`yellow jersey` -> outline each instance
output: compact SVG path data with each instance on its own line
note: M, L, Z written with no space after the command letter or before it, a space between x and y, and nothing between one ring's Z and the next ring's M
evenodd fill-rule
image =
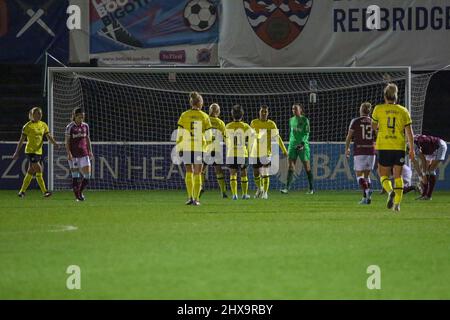
M191 109L183 112L178 121L177 144L177 151L185 151L202 152L206 151L206 139L205 138L206 132L212 128L210 119L208 115L204 112L200 110L195 110Z
M27 137L27 141L25 151L26 154L31 154L42 155L42 149L44 138L49 132L49 129L46 123L42 121L34 122L29 120L24 126L21 133Z
M211 125L213 130L213 141L215 138L215 131L217 131L221 133L223 138L225 135L225 123L220 119L216 117L212 117L210 116Z
M210 119L212 127L212 132L211 143L209 144L207 148L209 152L213 151L216 152L220 150L222 150L222 143L224 142L225 136L225 123L220 119L219 118L210 116Z
M378 130L376 144L376 150L399 150L404 151L406 150L405 127L411 125L412 123L410 115L406 108L397 104L382 104L376 106L372 114L372 120L376 123L378 123Z
M248 151L252 144L255 137L253 129L246 123L242 121L234 121L227 124L225 132L226 137L226 141L227 157L231 157L244 158L248 157Z
M250 125L255 131L256 135L256 142L253 146L251 153L251 157L259 157L270 156L272 153L272 143L273 139L277 139L277 141L283 153L287 155L287 151L281 138L276 124L274 121L270 120L263 121L259 119L254 119Z

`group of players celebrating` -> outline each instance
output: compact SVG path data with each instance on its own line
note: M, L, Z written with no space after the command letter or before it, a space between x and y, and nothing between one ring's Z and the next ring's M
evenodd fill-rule
M272 153L272 145L278 145L284 155L288 157L289 166L286 186L280 192L287 194L293 182L296 161L300 158L305 170L309 184L308 194L314 194L313 177L311 170L309 141L310 125L302 107L299 103L292 106L293 117L289 121L290 138L287 151L275 122L269 119L269 107L264 105L259 109L259 117L253 120L250 125L243 121L244 111L240 105L233 106L231 111L232 121L226 125L220 118L220 107L216 102L209 106L209 115L202 111L203 97L197 92L191 92L190 97L190 109L182 113L178 121L176 148L176 154L180 156L185 166L185 182L188 198L187 205L198 206L203 187L207 165L213 166L222 197L228 198L224 172L222 168L224 157L230 171L229 182L233 201L238 199L238 173L240 177L242 199L250 199L247 166L253 165L253 176L256 187L255 198L268 199ZM370 204L372 192L370 175L377 161L381 185L387 195L387 208L399 212L403 193L415 189L411 184L411 171L406 164L407 153L420 178L420 200L431 200L436 181L436 170L441 162L445 160L447 148L446 142L439 138L425 135L413 135L411 116L407 109L397 103L398 89L395 84L388 84L384 90L384 104L376 105L372 113L372 105L365 101L360 107L360 117L353 119L350 124L345 145L346 156L350 157L350 145L353 139L354 168L358 184L364 193L360 204ZM65 135L65 147L69 166L71 170L73 192L77 201L85 201L83 192L91 178L91 160L93 156L88 124L84 122L85 113L80 107L72 111L72 121L67 125ZM47 124L42 121L42 110L36 106L29 113L29 121L25 124L13 158L18 159L23 143L27 140L25 153L29 161L28 169L18 196L23 198L34 176L45 198L53 194L47 190L43 178L42 149L44 137L57 147L61 147L50 133ZM222 152L224 143L226 151L225 158ZM405 175L409 181L405 187Z
M253 120L250 125L243 121L244 113L242 106L238 105L233 106L231 110L232 121L226 125L220 118L220 106L214 102L209 108L209 115L202 111L203 99L199 93L193 91L190 95L190 103L191 109L184 112L179 118L176 153L180 155L186 168L185 180L188 197L187 205L200 205L199 199L203 188L205 167L209 165L214 166L217 180L223 197L227 198L224 174L222 170L223 158L230 171L230 187L233 200L238 200L238 175L240 175L241 191L241 198L245 200L250 198L248 187L248 165L253 165L253 176L256 187L255 198L268 199L268 193L270 182L270 172L272 153L272 143L276 143L284 155L289 157L289 172L286 186L281 192L287 193L293 180L295 163L299 157L305 168L309 181L309 194L314 194L313 177L310 166L309 131L309 121L303 114L302 105L294 104L292 110L294 115L290 121L290 143L287 151L279 132L276 123L268 118L269 114L268 106L261 106L258 118ZM223 148L222 141L226 146L225 158L222 152Z

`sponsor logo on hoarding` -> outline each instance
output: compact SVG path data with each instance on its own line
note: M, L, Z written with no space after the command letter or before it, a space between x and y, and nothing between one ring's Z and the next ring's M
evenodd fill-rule
M184 50L179 50L177 51L160 51L160 61L163 62L168 62L185 63L186 61L186 51Z

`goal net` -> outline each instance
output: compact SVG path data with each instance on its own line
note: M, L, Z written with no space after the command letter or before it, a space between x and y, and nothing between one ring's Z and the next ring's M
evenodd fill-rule
M374 105L383 102L383 89L387 82L395 82L399 88L399 103L404 105L411 111L415 132L421 132L424 101L428 79L414 81L408 67L394 68L381 67L377 68L218 69L162 68L139 69L101 68L49 68L49 126L58 141L63 141L65 128L71 120L71 111L78 106L86 111L86 121L89 125L94 152L92 189L184 189L183 168L171 162L171 153L174 143L171 139L181 113L189 108L189 92L198 91L203 95L206 113L209 105L215 102L221 106L221 117L226 123L231 121L231 107L236 104L242 105L245 111L244 120L249 123L258 116L260 105L269 105L269 118L277 123L281 136L287 145L289 138L288 120L292 115L292 103L301 103L310 122L311 162L316 189L352 189L357 187L354 177L352 158L346 159L344 151L344 142L351 119L358 116L360 103L367 101ZM67 189L71 187L69 170L64 148L58 150L49 145L49 184L51 189ZM271 188L280 188L287 178L287 158L279 157L279 170L273 172ZM293 188L307 188L307 178L298 162ZM217 187L212 170L208 170L206 189ZM252 174L250 169L249 177L253 188Z

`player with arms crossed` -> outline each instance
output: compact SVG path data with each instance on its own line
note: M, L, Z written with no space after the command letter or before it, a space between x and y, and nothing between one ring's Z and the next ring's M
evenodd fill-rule
M247 174L248 158L249 155L248 150L252 148L254 137L254 133L251 127L246 123L242 121L244 112L240 105L235 105L232 109L232 119L234 120L226 125L226 162L230 170L230 187L232 194L232 200L238 200L237 181L237 173L240 169L241 182L242 199L250 199L248 192L248 178Z
M288 151L289 168L288 170L287 183L285 188L281 190L282 193L287 194L293 181L295 166L298 157L300 158L307 175L309 186L309 192L306 194L314 194L313 181L313 177L310 164L310 152L309 141L310 127L309 120L304 114L303 106L295 103L292 107L293 117L289 120L290 136Z
M254 130L256 134L256 141L251 151L253 167L254 180L257 187L255 198L268 199L268 193L270 181L270 177L269 173L271 164L272 146L272 140L276 139L284 155L287 155L287 151L282 139L279 135L278 129L276 123L273 121L268 119L269 110L268 106L263 105L260 109L259 114L259 118L252 121L250 125Z
M212 139L209 145L211 149L211 157L214 158L218 157L222 155L222 147L221 143L225 136L225 123L219 118L220 114L220 106L216 103L212 103L209 108L209 117L211 122L212 128ZM223 198L228 198L226 191L226 187L224 174L222 168L222 159L221 157L219 162L214 161L211 165L213 165L215 170L216 177L220 190L221 194ZM207 164L204 163L202 173L202 182L204 180Z
M47 190L43 176L42 154L43 154L42 146L44 137L46 137L55 146L59 147L58 144L49 132L49 128L45 122L41 121L42 117L42 109L38 107L33 107L29 113L29 119L30 121L25 124L22 130L22 133L15 152L12 159L17 160L19 157L19 153L26 138L27 141L25 151L26 156L29 161L28 169L23 181L22 186L18 194L20 198L24 197L33 177L35 175L41 191L45 197L49 197L53 194Z
M447 143L440 138L428 135L415 135L414 138L415 150L420 160L420 167L416 160L412 161L421 179L421 186L422 192L421 197L417 198L419 200L431 200L433 191L436 183L436 170L440 164L445 160L447 149Z
M396 211L400 211L400 204L402 199L404 184L402 176L402 170L405 162L406 150L406 141L405 132L408 139L409 147L409 155L412 161L415 158L413 137L413 133L411 125L412 123L410 115L406 108L396 103L398 98L398 87L391 83L386 86L384 90L384 97L385 103L375 107L372 116L372 126L377 132L376 148L378 152L378 160L380 179L382 187L388 192L387 208ZM391 171L393 173L394 181L394 189L390 180Z
M177 139L176 146L176 151L181 154L186 170L185 181L188 198L186 205L200 205L199 199L202 186L202 178L201 176L203 164L203 152L205 152L206 142L210 140L211 124L209 116L201 110L203 106L203 97L197 92L190 93L190 103L191 109L182 113L178 121Z
M67 125L65 132L65 144L68 161L72 176L72 185L74 194L77 201L84 201L85 199L83 192L91 178L91 159L93 159L92 147L90 137L89 128L88 124L84 122L85 114L82 108L75 108L72 113L72 122Z
M358 183L363 191L363 197L359 204L370 204L372 191L371 186L370 174L374 167L375 163L375 141L372 128L372 121L369 115L372 107L369 102L363 102L360 107L360 117L356 118L351 121L346 139L345 150L347 159L350 157L350 143L353 139L354 143L353 145L354 167Z

